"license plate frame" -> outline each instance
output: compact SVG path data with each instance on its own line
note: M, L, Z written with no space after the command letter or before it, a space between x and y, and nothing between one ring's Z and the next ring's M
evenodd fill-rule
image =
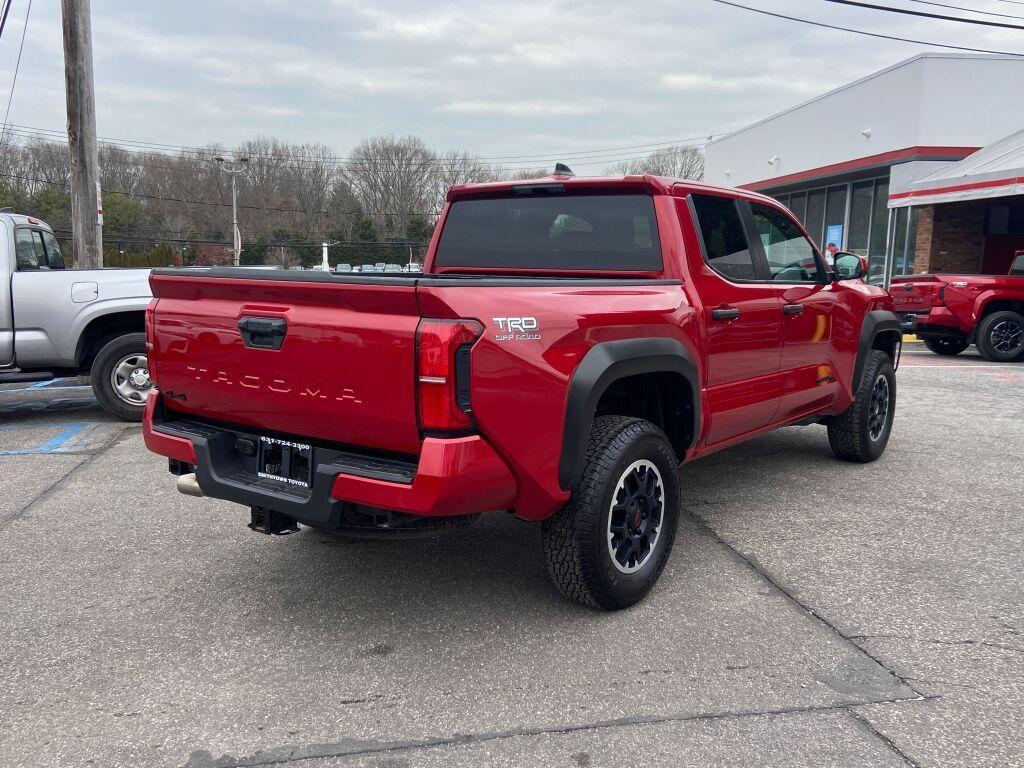
M306 489L311 488L313 467L314 447L310 444L264 436L260 436L257 451L257 475L262 478Z

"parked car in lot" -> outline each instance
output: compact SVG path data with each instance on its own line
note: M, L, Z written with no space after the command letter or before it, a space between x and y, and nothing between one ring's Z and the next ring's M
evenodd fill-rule
M114 415L125 420L141 420L146 395L151 387L144 333L144 315L151 298L147 269L74 270L66 268L63 254L50 227L43 221L23 215L0 213L0 382L41 381L57 376L88 373L99 405Z
M1024 359L1024 250L1015 255L1007 276L934 274L893 278L890 289L898 312L916 319L916 333L930 350L941 355L956 355L974 343L982 357L992 362L1009 362Z
M182 492L230 500L250 507L250 528L265 533L288 533L300 523L353 536L409 535L467 524L482 512L502 510L541 524L545 560L556 584L569 599L604 609L619 609L640 600L657 580L673 545L680 513L679 466L780 426L824 423L834 455L857 463L876 460L886 448L893 423L900 330L889 293L863 282L861 259L841 256L831 269L796 220L773 199L754 193L656 177L581 179L562 173L540 180L452 187L422 274L241 273L238 269L156 270L151 277L155 298L146 326L157 389L148 399L143 431L148 448L167 457Z

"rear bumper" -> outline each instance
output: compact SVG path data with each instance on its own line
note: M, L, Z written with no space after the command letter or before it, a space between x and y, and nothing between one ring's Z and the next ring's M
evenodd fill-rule
M376 457L334 448L315 446L310 488L298 487L258 476L252 460L239 453L236 444L239 439L259 441L259 435L240 428L184 420L166 420L158 393L153 392L147 400L143 421L144 442L151 451L194 466L197 480L204 494L253 507L261 507L286 514L302 522L329 527L340 525L346 505L357 505L425 517L462 515L510 508L517 486L509 469L482 437L475 435L448 439L424 438L417 462Z
M960 318L948 308L943 306L932 307L930 313L917 315L917 325L916 332L920 335L955 335L969 332L969 328L965 330L961 324Z

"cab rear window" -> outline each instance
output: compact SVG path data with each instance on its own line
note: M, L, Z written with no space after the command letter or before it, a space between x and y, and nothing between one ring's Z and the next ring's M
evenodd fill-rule
M577 270L656 271L662 269L663 261L652 196L642 194L579 195L553 194L455 201L445 221L435 258L436 266L454 267Z

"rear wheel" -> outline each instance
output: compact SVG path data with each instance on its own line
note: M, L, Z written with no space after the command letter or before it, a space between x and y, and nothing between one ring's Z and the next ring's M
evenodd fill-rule
M1024 316L1014 311L998 311L984 317L978 325L976 344L981 355L986 359L993 362L1009 362L1017 360L1024 356Z
M842 460L867 463L879 458L884 451L891 433L894 415L896 392L896 381L891 359L884 351L871 350L865 362L862 380L856 398L846 411L832 419L827 426L830 445L835 455Z
M922 337L922 341L929 350L936 354L946 356L951 356L956 355L962 352L969 346L969 340L965 337L951 336L933 336L931 337Z
M130 421L141 421L146 398L153 384L149 374L144 333L130 333L112 339L102 347L93 362L90 373L91 384L97 400L106 411L123 420Z
M638 602L651 590L661 573L673 546L679 514L679 484L677 459L664 433L650 422L630 417L607 416L594 419L582 478L565 507L543 523L542 536L545 558L552 577L562 594L577 603L605 610L617 610Z

